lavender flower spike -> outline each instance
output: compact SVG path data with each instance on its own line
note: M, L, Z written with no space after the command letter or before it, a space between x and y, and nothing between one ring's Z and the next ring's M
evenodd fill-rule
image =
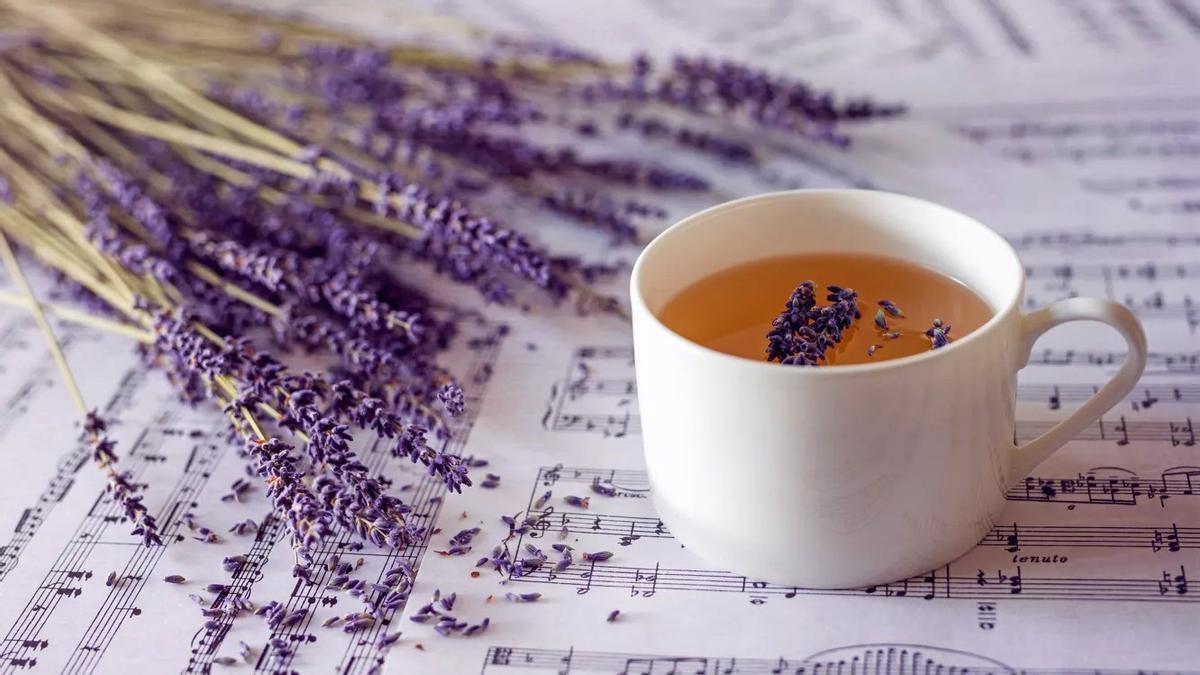
M815 284L811 281L804 281L794 290L783 312L773 321L771 329L768 333L767 361L777 360L786 365L801 365L814 366L825 359L825 351L840 342L843 332L851 326L854 320L862 318L857 303L857 293L852 289L832 285L827 287L826 299L833 304L822 307L816 307Z
M141 537L144 546L160 545L162 541L155 518L151 516L142 501L142 496L135 493L141 488L131 481L131 474L127 472L119 472L114 468L117 459L113 449L115 445L106 435L107 422L93 411L87 413L83 426L84 436L92 451L92 458L108 475L107 491L115 502L120 504L126 518L135 525L131 533Z

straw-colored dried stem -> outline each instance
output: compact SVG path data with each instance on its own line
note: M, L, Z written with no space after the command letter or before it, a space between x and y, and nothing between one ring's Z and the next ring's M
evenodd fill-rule
M81 416L86 416L89 410L82 393L42 308L24 274L13 250L4 234L0 231L0 256L3 260L5 267L25 298L28 308L44 337L53 359Z
M40 303L40 307L45 313L66 321L129 337L144 343L152 342L155 338L150 332L125 323L108 319L68 306L55 303ZM11 306L26 309L30 309L30 301L23 295L0 289L0 303Z

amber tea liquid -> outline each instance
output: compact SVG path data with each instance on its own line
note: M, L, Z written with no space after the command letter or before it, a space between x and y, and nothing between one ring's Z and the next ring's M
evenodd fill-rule
M936 317L951 326L950 339L959 340L984 324L993 315L989 306L966 285L938 272L894 258L854 253L820 253L773 257L742 264L699 280L671 299L658 315L663 323L687 339L728 354L766 361L767 332L800 282L811 279L819 289L817 306L827 305L825 287L832 284L855 289L858 294L858 303L862 316L843 336L839 344L827 351L825 365L842 365L874 362L929 352L932 343L924 334ZM873 321L880 300L889 299L905 313L903 318L887 315L888 331L901 333L899 338L885 339ZM872 356L867 356L871 345L878 345Z

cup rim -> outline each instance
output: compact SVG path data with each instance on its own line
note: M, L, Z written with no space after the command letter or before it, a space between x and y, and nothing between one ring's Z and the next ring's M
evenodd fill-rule
M800 377L837 377L917 366L931 359L944 358L980 339L986 333L994 330L1012 313L1017 310L1024 294L1025 274L1018 255L1009 242L997 232L973 217L938 203L904 194L880 190L844 188L805 188L757 194L717 204L685 217L664 230L642 249L632 268L630 279L630 296L635 319L640 312L656 328L687 349L708 357L751 368L769 369L763 372L787 373ZM1017 282L1010 296L984 324L964 337L954 340L944 348L913 355L871 363L841 365L834 367L802 367L780 368L778 363L756 360L719 351L687 339L665 324L647 305L641 289L641 279L648 256L672 237L715 214L750 203L821 195L828 196L852 197L864 195L913 203L938 210L961 219L984 232L1006 253Z

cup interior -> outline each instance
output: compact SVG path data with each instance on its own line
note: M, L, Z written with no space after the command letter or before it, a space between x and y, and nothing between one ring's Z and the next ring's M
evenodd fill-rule
M751 197L716 206L680 221L651 242L640 256L632 274L632 291L655 317L671 298L693 283L716 272L753 260L793 254L828 252L852 252L893 257L941 272L966 284L987 303L995 315L1018 302L1023 289L1023 269L1009 242L976 220L945 207L909 196L866 190L798 190Z

